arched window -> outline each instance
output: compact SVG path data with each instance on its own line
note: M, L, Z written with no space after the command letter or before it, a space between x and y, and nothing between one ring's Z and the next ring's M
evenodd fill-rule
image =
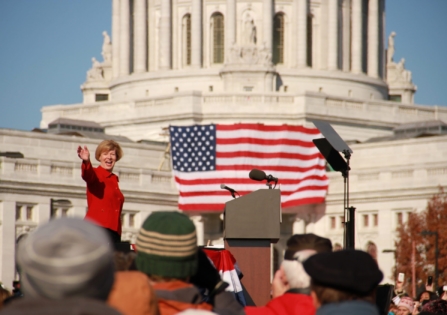
M377 247L375 243L369 240L366 246L366 252L370 254L375 261L377 262Z
M220 13L216 13L211 16L212 24L212 51L213 55L212 59L214 64L220 64L224 62L224 16Z
M190 14L186 14L183 18L182 23L182 53L183 65L191 65L191 16Z
M274 16L273 27L273 63L276 64L283 64L284 62L284 15L283 13L279 13Z

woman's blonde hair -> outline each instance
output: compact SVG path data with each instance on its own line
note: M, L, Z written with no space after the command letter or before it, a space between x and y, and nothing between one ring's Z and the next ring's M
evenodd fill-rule
M116 161L118 161L122 158L123 154L123 153L122 149L118 143L112 140L105 140L100 143L96 149L95 156L95 157L98 162L100 157L103 152L109 152L107 151L115 150L116 156Z

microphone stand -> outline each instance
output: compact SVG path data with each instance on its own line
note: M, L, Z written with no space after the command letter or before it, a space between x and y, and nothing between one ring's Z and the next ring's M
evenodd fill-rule
M346 159L347 165L347 169L341 172L344 179L344 196L343 200L344 208L344 249L355 249L355 207L349 206L349 183L350 159L351 155L348 150L342 150L343 153Z

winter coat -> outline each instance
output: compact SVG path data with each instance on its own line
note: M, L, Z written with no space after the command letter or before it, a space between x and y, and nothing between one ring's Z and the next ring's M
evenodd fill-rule
M247 315L314 315L316 311L312 300L310 296L308 295L297 293L286 292L286 293L269 301L265 306L259 307L247 306L245 309Z
M123 271L115 273L115 280L107 301L108 305L120 311L124 315L159 315L158 305L154 290L150 284L149 279L145 274L138 271Z
M317 310L316 315L345 315L349 314L362 315L379 315L379 311L376 305L369 302L364 301L360 301L349 301L338 303L334 303L326 304L322 306Z
M112 308L102 301L84 298L73 298L54 300L39 298L37 299L24 297L11 302L0 311L0 314L5 315L123 315L118 311Z

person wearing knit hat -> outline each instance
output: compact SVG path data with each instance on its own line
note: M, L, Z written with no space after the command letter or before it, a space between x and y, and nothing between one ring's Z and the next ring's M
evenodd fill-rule
M185 215L179 212L163 212L162 211L152 213L143 224L138 234L136 245L137 252L136 263L137 268L148 275L168 278L185 279L194 275L197 271L198 260L197 251L197 239L195 227L191 220Z
M148 276L157 296L160 315L175 314L188 309L204 310L213 311L220 314L220 310L229 314L243 314L243 308L238 303L231 292L221 292L214 297L214 305L203 302L199 291L190 281L192 277L197 275L199 263L196 230L192 221L183 213L171 211L157 211L149 215L144 222L138 233L136 245L137 255L135 261L138 270L144 273Z
M429 302L423 306L421 310L420 315L436 315L447 314L447 301L442 299L438 299Z
M401 297L397 305L397 315L409 315L413 313L415 303L414 302L412 298L408 297Z
M39 227L29 235L26 239L19 243L17 257L17 262L20 270L21 287L25 297L12 303L2 312L6 314L42 314L55 313L59 309L61 313L71 308L76 308L80 313L89 309L90 314L120 314L105 304L105 302L113 285L114 277L114 269L112 252L107 234L100 228L89 222L75 218L62 218L53 220Z
M379 311L375 303L375 293L377 286L383 278L383 274L379 269L376 262L368 253L358 250L342 250L340 251L325 253L319 253L312 256L303 263L304 268L311 278L311 295L317 310L317 315L322 315L338 313L342 314L373 315L378 315Z
M272 300L268 302L266 306L260 307L256 307L248 306L245 308L247 315L266 314L292 314L311 315L315 314L315 309L310 294L310 277L303 268L303 262L310 257L318 252L332 252L332 244L330 240L313 234L296 234L289 238L287 242L287 246L282 264L276 273L272 282Z

